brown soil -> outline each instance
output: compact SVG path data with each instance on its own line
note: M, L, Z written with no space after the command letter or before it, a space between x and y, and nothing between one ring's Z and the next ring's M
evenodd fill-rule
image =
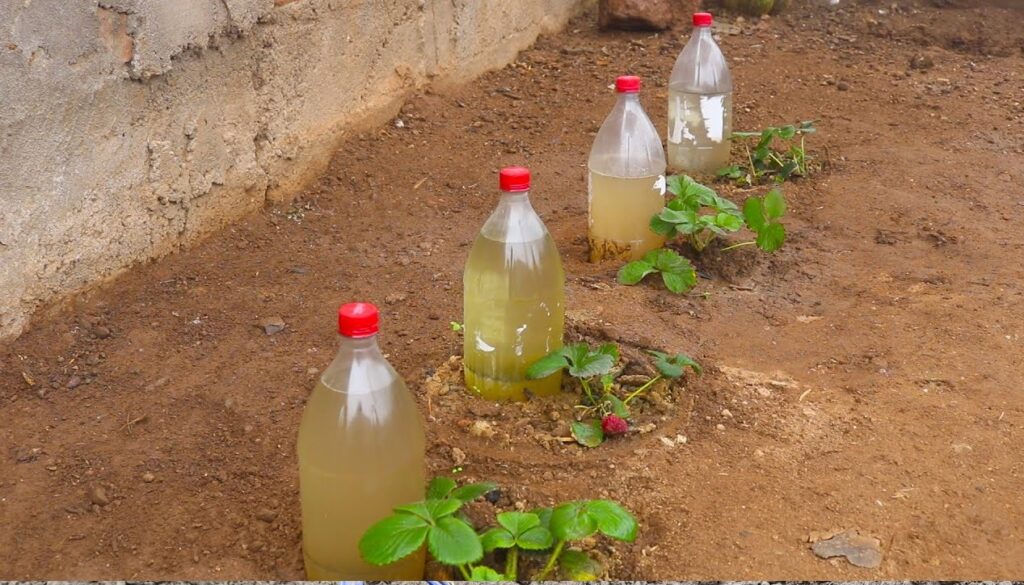
M291 206L267 209L184 252L136 269L63 313L43 319L0 355L0 578L296 579L302 577L294 441L306 394L334 352L333 310L345 299L375 300L385 311L384 347L419 396L429 423L431 471L446 474L462 450L461 477L496 480L512 502L535 504L606 494L636 511L643 525L638 543L607 549L615 576L637 578L942 579L1019 577L1024 571L1024 398L1021 394L1024 346L1020 216L1024 210L1024 99L1023 12L999 1L843 2L836 9L816 8L754 23L721 40L733 63L739 129L816 117L820 130L808 143L824 171L786 186L790 241L775 255L710 252L699 266L704 277L691 295L674 297L653 283L623 288L612 281L617 266L586 263L584 163L594 133L613 101L606 87L622 71L646 77L645 101L654 120L664 120L665 81L686 30L660 35L598 33L591 14L521 54L517 62L464 88L418 96L402 108L403 129L392 125L343 142L329 171ZM422 382L459 350L447 321L461 319L460 276L468 244L495 203L496 169L507 163L526 163L535 171L535 205L551 229L566 261L571 325L575 334L695 355L709 370L641 414L657 427L589 450L560 442L573 400L497 407L468 397L457 388L429 403ZM876 571L813 556L809 534L849 528L880 538L884 558ZM468 434L465 423L483 419L498 431L491 439ZM256 323L279 315L287 326L268 336Z

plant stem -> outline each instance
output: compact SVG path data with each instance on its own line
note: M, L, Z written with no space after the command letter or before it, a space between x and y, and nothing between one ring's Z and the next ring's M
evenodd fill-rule
M756 244L756 241L747 241L734 244L721 249L722 252L727 251L744 246Z
M542 580L549 574L554 567L561 553L565 543L565 541L559 540L556 544L554 549L545 566L540 573L532 579L536 581Z
M636 397L644 391L653 384L664 377L660 374L650 380L628 395L623 401L624 405L628 405L631 400Z
M588 382L586 379L580 378L581 384L586 394L586 395L590 402L590 404L595 404L596 402L594 398Z
M514 547L509 550L506 563L505 575L507 579L514 581L518 581L517 574L518 570L517 566L518 552L518 547Z
M466 565L459 565L459 569L463 576L466 581L470 580L471 576L470 577L470 572L467 570Z

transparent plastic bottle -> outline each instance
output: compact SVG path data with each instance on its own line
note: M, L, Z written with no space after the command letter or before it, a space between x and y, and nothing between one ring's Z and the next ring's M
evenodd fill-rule
M666 162L660 136L639 102L641 79L635 76L622 76L616 79L617 102L597 133L589 158L588 193L588 238L591 262L608 259L631 260L640 259L646 252L664 245L664 239L650 230L649 223L652 216L660 212L664 204Z
M464 275L464 369L467 388L485 398L493 400L524 400L527 392L534 395L551 395L560 392L561 372L540 380L527 380L526 370L531 363L562 346L564 327L564 272L555 243L529 201L530 175L526 168L508 167L500 171L501 197L497 207L482 228L470 251Z
M392 565L374 566L362 561L357 542L371 525L389 515L394 507L425 498L425 438L421 415L407 386L381 353L376 340L379 320L377 307L368 303L349 303L339 308L339 330L342 340L336 357L324 372L307 401L297 439L304 561L309 580L419 580L423 577L425 557L422 550Z
M711 13L695 13L693 17L694 33L676 60L669 83L668 126L668 164L672 169L692 173L711 174L728 164L732 126L732 80L725 58L712 36L711 27L713 21Z

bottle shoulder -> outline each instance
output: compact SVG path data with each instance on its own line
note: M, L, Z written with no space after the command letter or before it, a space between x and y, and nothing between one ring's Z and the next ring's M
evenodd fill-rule
M669 91L705 94L730 93L733 89L731 76L725 56L716 42L709 36L692 38L680 53L674 65L669 82Z
M604 175L626 177L646 176L663 174L666 166L664 150L659 132L638 101L622 107L616 107L608 116L597 133L588 158L588 166L590 170Z

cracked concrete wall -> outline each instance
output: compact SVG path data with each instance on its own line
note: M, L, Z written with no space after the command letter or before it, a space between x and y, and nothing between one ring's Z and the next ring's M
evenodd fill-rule
M132 264L165 254L262 206L269 199L285 199L323 170L344 128L375 123L390 117L408 94L431 80L459 82L507 62L543 32L559 29L587 0L75 0L8 0L0 6L0 339L20 333L36 310L118 274Z

